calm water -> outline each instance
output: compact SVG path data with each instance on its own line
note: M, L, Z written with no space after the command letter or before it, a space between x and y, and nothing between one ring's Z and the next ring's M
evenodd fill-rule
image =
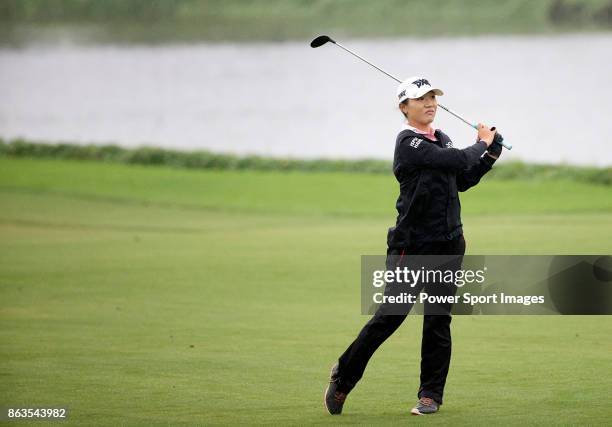
M171 45L159 47L143 46L35 46L19 49L0 48L0 137L9 138L20 136L36 140L113 143L129 147L144 144L183 149L210 149L214 151L300 157L391 158L395 138L402 118L395 105L396 83L332 45L312 50L306 41L297 43ZM508 156L529 161L603 165L612 165L612 83L612 35L575 35L555 37L503 37L420 40L343 40L345 44L401 78L416 74L424 75L447 91L440 101L470 119L496 125L516 148ZM446 131L460 148L472 142L475 132L440 109L435 124Z

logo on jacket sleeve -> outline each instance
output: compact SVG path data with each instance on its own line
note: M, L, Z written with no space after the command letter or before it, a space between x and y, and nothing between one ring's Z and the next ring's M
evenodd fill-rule
M414 137L411 141L409 145L414 148L418 148L418 147L422 141L423 140L416 137Z
M446 142L445 145L446 148L452 148L453 146L453 144L451 140L450 140Z

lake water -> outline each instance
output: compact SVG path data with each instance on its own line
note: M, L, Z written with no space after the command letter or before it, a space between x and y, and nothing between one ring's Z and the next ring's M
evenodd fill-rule
M33 45L22 48L0 48L0 136L4 138L23 137L35 140L86 143L115 143L125 146L152 145L180 149L208 149L219 152L297 157L392 158L394 143L402 118L395 104L396 83L331 44L311 50L306 39L302 42L239 44L195 44L152 46L123 46ZM341 40L346 45L400 78L420 73L447 92L439 101L471 120L496 125L514 149L503 156L533 162L611 165L612 105L612 34L592 34L548 37L525 36L437 39ZM435 124L449 134L458 148L472 143L476 132L439 108Z

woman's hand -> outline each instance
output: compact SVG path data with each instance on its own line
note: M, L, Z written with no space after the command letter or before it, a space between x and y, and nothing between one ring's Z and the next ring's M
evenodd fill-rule
M501 144L503 140L503 138L500 134L496 132L493 142L488 148L487 151L488 156L489 156L494 159L497 160L501 154L502 150L502 146Z
M484 141L487 145L488 148L492 143L493 142L496 131L494 130L489 129L489 127L481 123L478 123L478 139Z

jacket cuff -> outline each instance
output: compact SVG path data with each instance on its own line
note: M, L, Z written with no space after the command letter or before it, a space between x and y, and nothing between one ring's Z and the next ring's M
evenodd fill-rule
M487 151L483 156L482 158L485 163L490 167L494 166L493 165L496 161L497 160L487 154L489 153Z
M488 147L485 141L482 140L478 140L476 144L477 145L479 145L482 150L483 153L487 151Z

